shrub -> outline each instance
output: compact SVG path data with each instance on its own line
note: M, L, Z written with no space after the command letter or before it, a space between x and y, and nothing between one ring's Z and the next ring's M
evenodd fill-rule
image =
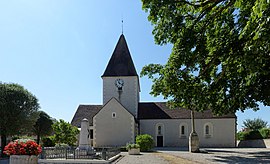
M263 138L259 131L255 130L256 131L251 131L247 133L246 139L249 140L262 139L263 139Z
M244 132L239 132L237 135L237 139L242 140L252 140L259 139L263 139L263 137L259 131L248 131Z
M247 135L248 131L244 131L246 132L238 132L237 135L237 140L245 140L245 136Z
M260 129L259 131L263 138L265 139L270 138L270 129L268 128L262 128L264 129Z
M50 137L43 137L42 140L42 144L43 142L42 146L45 147L54 147L55 145L55 143L52 136Z
M140 148L140 145L138 144L127 144L126 147L127 150L129 150L133 148Z
M55 148L58 149L64 149L62 148L67 149L71 147L67 144L63 143L59 143L55 145Z
M140 150L143 151L148 151L152 149L154 145L153 137L147 134L142 134L144 135L138 135L136 138L136 143L140 146Z

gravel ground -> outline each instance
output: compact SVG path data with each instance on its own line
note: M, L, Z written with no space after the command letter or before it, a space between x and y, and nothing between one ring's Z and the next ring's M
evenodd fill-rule
M270 163L270 149L264 148L229 148L215 149L211 148L201 149L207 152L203 153L190 153L187 151L180 150L176 150L176 148L163 148L165 149L160 149L156 151L166 154L173 155L173 156L192 161L195 163L237 163L241 164L252 163Z
M116 164L169 164L169 162L157 155L159 153L142 153L142 151L140 155L128 155L127 152L122 152L121 155L123 156L118 159L118 160L113 163Z
M270 149L264 148L224 148L220 149L216 148L206 148L201 150L206 151L203 153L190 153L186 150L178 148L163 148L155 150L158 152L146 153L141 153L141 155L129 155L126 153L121 153L122 157L113 163L116 164L177 164L181 163L186 164L194 164L200 163L198 164L225 163L251 164L256 163L270 163Z

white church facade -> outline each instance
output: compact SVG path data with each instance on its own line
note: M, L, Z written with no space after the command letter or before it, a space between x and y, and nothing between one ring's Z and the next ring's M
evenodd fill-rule
M136 70L126 42L124 35L122 34L119 39L111 58L102 77L103 81L103 105L79 105L79 106L71 122L71 124L80 128L81 123L84 118L88 119L89 125L89 135L88 133L89 144L94 147L107 147L124 146L128 143L134 143L135 139L138 134L149 134L154 138L155 146L160 147L167 146L184 147L188 147L188 140L191 129L191 120L190 111L183 108L171 109L167 106L165 102L140 102L140 88L139 77ZM200 140L200 147L236 147L236 118L235 114L231 114L220 116L214 116L210 110L203 112L195 112L195 127Z

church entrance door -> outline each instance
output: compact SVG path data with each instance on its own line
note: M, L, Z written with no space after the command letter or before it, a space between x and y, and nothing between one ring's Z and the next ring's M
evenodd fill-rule
M163 147L163 136L157 136L157 147Z

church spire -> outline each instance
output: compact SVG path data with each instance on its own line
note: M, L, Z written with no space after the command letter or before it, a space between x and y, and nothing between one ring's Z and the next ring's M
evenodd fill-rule
M138 76L132 59L126 42L125 38L123 34L121 34L121 35L116 46L104 73L102 76L103 77L122 76Z

